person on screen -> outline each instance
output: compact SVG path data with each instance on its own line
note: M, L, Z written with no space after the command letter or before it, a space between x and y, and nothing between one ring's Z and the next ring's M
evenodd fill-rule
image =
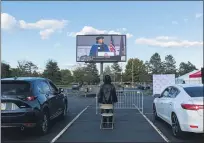
M104 43L104 37L102 36L98 37L96 37L96 44L92 45L89 55L90 56L97 56L97 52L99 51L100 52L109 52L109 49L107 45L105 44Z

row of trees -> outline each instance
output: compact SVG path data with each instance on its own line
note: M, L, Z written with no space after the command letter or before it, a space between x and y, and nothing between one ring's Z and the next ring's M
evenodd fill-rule
M137 58L129 59L126 66L124 72L118 63L114 63L110 66L106 66L104 70L104 74L108 74L111 75L113 80L118 82L122 80L127 82L132 81L132 76L134 81L135 82L151 82L153 74L176 74L176 76L183 75L196 69L195 65L190 62L184 63L186 62L181 62L178 68L176 66L176 61L172 55L167 55L164 61L162 61L160 55L156 53L152 55L149 61L145 62ZM57 62L52 60L49 60L46 65L45 70L41 73L37 72L38 68L35 64L30 61L18 61L18 65L17 68L11 68L9 64L5 63L6 62L1 63L1 77L3 78L7 77L22 76L35 76L44 77L48 78L52 80L56 83L65 85L69 84L73 82L85 82L89 84L98 83L100 80L98 70L95 63L90 63L82 65L84 66L79 66L74 70L72 72L68 69L60 69Z
M86 82L89 84L98 83L100 80L96 64L93 63L87 64L83 66L79 66L72 72L68 69L60 69L57 62L53 60L48 60L45 69L42 73L38 72L38 68L35 64L30 61L18 61L18 65L17 68L11 68L10 65L4 62L1 63L1 78L16 77L43 77L48 78L56 83L56 84L67 85L73 82L79 82L81 83Z

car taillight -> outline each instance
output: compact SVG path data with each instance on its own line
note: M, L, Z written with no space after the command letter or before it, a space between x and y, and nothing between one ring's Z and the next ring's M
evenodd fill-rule
M38 97L34 96L29 96L25 99L28 101L32 101L36 99Z
M181 104L181 106L183 109L190 110L195 110L204 109L204 105L200 105L190 104Z

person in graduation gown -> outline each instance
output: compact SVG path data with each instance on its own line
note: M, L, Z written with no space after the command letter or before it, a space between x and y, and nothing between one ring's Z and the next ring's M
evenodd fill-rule
M105 75L104 80L103 78L104 83L101 85L98 95L98 103L103 104L113 104L118 102L118 99L116 94L116 90L115 86L111 83L111 79L110 75ZM105 109L101 110L101 113L108 113L112 112L113 114L113 110L106 109L104 110ZM111 117L107 117L109 118L104 118L104 122L103 120L104 123L108 121L109 119L109 122L112 122L113 118Z
M100 37L96 37L96 44L92 45L91 49L90 50L89 56L96 57L98 52L109 52L110 51L108 46L105 44L104 43L104 37L102 36L98 36Z

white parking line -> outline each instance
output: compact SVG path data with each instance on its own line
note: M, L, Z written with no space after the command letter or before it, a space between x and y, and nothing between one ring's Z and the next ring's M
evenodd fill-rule
M61 135L74 123L81 115L81 114L87 110L89 106L88 106L82 110L69 124L63 129L62 130L56 137L54 137L50 143L54 143L57 139L58 140Z
M133 106L135 106L136 109L138 109L138 111L142 114L142 115L148 122L157 132L166 142L171 142L169 140L158 128L146 117L136 106L134 103Z
M152 115L154 113L142 113L148 115ZM141 114L140 111L139 113L135 113L137 114Z
M154 113L143 113L146 114L151 114L152 115Z

